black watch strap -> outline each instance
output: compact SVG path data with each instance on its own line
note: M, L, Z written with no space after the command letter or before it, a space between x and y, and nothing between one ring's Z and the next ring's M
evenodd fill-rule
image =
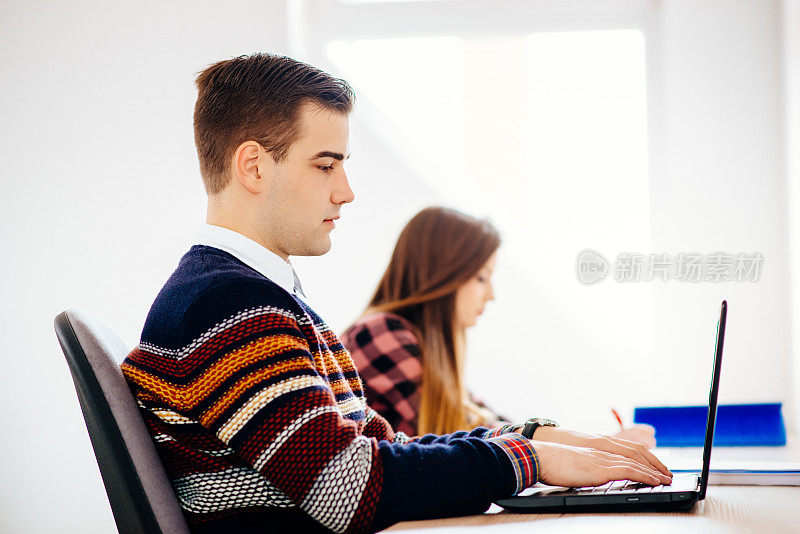
M527 420L521 433L525 437L528 439L532 439L534 433L538 427L543 426L548 426L557 427L558 425L555 421L547 419L539 418L532 418Z

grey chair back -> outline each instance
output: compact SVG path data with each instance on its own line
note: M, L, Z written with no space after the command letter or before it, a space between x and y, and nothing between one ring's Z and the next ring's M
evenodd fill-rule
M189 534L189 529L151 437L141 416L138 407L118 364L128 354L124 343L107 325L83 311L71 309L61 313L55 318L55 330L71 372L82 411L118 530L122 534L162 533L169 534Z

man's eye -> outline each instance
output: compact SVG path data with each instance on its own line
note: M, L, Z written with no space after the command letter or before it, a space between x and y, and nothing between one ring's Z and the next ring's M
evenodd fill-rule
M318 166L319 169L326 173L331 172L333 169L333 165L329 165L327 166Z
M487 280L487 278L483 276L479 275L478 277L477 275L477 280L482 283L486 282Z

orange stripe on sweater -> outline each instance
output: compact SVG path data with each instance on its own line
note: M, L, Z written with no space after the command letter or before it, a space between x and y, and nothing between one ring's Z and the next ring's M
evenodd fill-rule
M260 360L268 360L277 355L296 349L308 352L308 346L305 341L285 334L261 338L223 356L201 375L185 386L177 385L136 367L123 365L123 372L130 380L144 389L153 392L168 403L180 410L190 410L200 403L224 381L244 366ZM309 362L303 356L269 365L257 372L261 378L274 376L295 369L310 366ZM245 377L237 383L243 380L249 385L253 382Z
M254 385L266 381L294 370L305 369L311 368L310 364L306 358L298 357L281 363L280 365L271 366L257 371L239 379L229 390L219 395L218 400L205 412L200 416L201 422L205 425L209 425L215 421L222 413L233 405L242 402L246 402L250 398L241 398L244 393Z

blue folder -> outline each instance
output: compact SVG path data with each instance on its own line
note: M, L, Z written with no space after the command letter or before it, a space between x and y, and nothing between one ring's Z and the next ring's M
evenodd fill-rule
M713 446L786 446L786 434L781 409L781 403L749 404L719 405ZM682 406L680 407L637 407L634 411L634 422L652 425L656 430L656 439L659 447L700 447L704 445L708 406Z

